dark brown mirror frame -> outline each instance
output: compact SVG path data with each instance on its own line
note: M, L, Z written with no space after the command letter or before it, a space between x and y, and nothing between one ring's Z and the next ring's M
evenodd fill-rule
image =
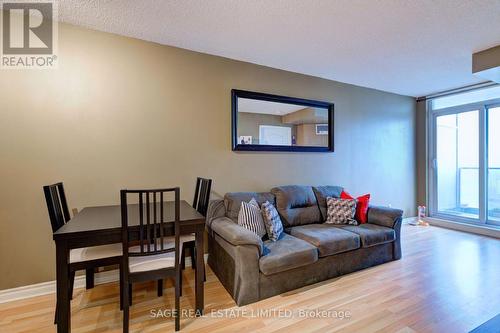
M231 90L232 108L232 151L270 151L293 152L334 152L334 104L327 102L283 96L233 89ZM238 98L243 98L282 103L293 104L308 107L313 107L328 109L328 147L302 146L290 146L268 145L238 144L237 130L238 118Z

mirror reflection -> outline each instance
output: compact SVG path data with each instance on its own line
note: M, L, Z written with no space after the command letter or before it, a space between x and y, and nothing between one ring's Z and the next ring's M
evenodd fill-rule
M288 146L321 147L328 147L328 108L310 107L299 105L258 100L238 97L237 136L238 145L265 145Z

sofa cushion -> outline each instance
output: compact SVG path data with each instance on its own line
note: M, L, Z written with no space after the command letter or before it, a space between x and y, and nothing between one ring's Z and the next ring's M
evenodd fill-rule
M224 197L224 203L226 210L226 216L235 222L237 222L242 200L243 202L249 202L253 198L255 198L259 205L267 201L274 203L275 201L275 197L272 193L268 192L264 192L260 193L256 192L233 192L231 193L226 193Z
M290 186L282 186L274 188L270 191L276 196L276 207L282 218L283 225L287 227L314 223L318 223L321 221L321 217L319 209L317 205L316 198L310 186L288 185Z
M361 240L361 244L363 248L369 247L385 243L395 241L395 231L390 228L368 223L355 226L349 225L337 226L337 228L341 228L348 231L358 234Z
M327 217L327 203L326 199L329 197L339 198L343 190L343 188L339 186L316 186L312 187L320 210L321 216L321 221L325 221Z
M304 240L318 248L320 258L321 257L327 256L360 248L360 237L356 234L328 224L312 224L308 225L292 227L290 230L291 235L297 238Z
M264 242L264 245L268 248L268 253L259 259L259 264L260 270L264 275L269 275L295 268L308 265L318 260L317 248L305 241L284 233L280 240L274 242L269 240Z

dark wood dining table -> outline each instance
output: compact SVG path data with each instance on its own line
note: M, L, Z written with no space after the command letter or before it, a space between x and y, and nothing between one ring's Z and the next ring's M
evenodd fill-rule
M122 243L121 218L121 207L117 205L110 206L88 207L83 209L72 219L53 234L53 238L56 244L57 296L58 310L57 333L69 333L71 329L71 323L69 285L69 255L71 249L117 243ZM184 199L180 203L180 234L195 234L195 244L197 249L204 249L204 243L205 217L199 213L190 205ZM199 254L196 258L195 291L196 305L196 314L202 315L204 307L204 256ZM174 222L174 202L164 201L165 222ZM129 211L138 211L138 204L128 204ZM129 225L139 225L138 215L130 214L130 216L137 216L137 222L129 220ZM173 234L173 223L165 224L171 227L166 230L168 234ZM131 240L135 239L132 227ZM137 231L137 240L139 236Z

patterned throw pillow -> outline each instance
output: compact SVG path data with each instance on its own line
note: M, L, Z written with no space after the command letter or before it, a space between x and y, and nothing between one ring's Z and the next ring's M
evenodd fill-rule
M277 241L283 232L283 226L279 214L274 205L267 201L262 204L261 208L265 226L267 231L268 236L271 241Z
M267 233L262 216L262 214L257 201L253 198L248 203L242 201L238 217L238 225L239 225L255 233L262 238Z
M327 219L325 223L334 224L343 224L358 225L357 221L354 218L356 210L356 199L342 199L330 197L327 197Z

